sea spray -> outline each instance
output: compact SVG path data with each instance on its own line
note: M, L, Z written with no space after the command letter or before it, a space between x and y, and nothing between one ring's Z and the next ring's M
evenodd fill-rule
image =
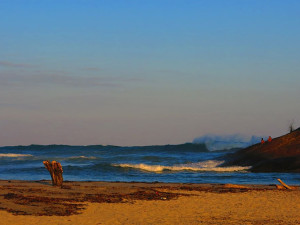
M211 134L207 134L200 137L195 138L193 142L194 143L205 144L207 148L211 151L219 150L223 150L228 149L226 150L237 148L244 148L254 144L259 143L262 137L254 136L248 136L240 134L220 135Z

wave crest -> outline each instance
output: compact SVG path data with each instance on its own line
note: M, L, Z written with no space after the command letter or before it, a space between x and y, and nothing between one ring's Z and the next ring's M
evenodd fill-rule
M8 157L12 158L23 157L30 157L34 155L28 154L21 154L7 153L2 153L4 154L0 154L0 157Z
M170 171L180 171L187 170L191 171L208 172L231 172L244 171L250 169L251 167L234 166L228 167L221 167L220 165L224 163L224 161L208 160L209 161L199 162L195 163L181 164L170 166L157 165L137 164L113 164L113 166L116 166L126 168L131 168L143 170L153 172L160 172L169 170Z
M71 156L73 157L69 157L69 159L97 159L97 157L91 156L87 157L89 156Z

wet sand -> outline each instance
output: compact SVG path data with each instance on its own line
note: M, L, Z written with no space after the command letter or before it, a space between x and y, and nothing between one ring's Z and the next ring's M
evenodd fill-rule
M65 182L62 188L51 186L51 181L38 181L34 182L24 181L12 181L0 180L0 224L6 225L15 224L77 224L176 224L300 224L300 191L299 187L295 190L277 190L275 185L248 185L244 186L234 185L209 184L132 183L110 182Z

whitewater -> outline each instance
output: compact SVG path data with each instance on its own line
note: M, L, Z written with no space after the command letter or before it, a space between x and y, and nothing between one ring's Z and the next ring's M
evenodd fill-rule
M229 167L222 166L225 155L236 150L218 151L209 151L205 144L194 144L190 143L179 145L147 146L136 146L130 147L97 145L89 146L45 145L16 146L0 147L0 179L5 180L11 179L20 180L49 180L50 177L42 162L45 160L54 160L61 163L64 171L63 175L65 180L74 181L109 181L132 182L165 182L188 183L220 183L253 184L275 184L278 177L284 180L290 184L300 184L300 175L295 173L253 173L249 171L250 167L233 166Z
M238 166L224 167L220 166L225 162L223 161L211 160L207 160L207 161L195 163L180 164L172 166L155 165L139 164L116 164L113 166L118 166L126 168L126 167L131 168L139 169L152 172L174 171L192 171L213 172L230 172L245 171L251 168L252 167L244 167Z

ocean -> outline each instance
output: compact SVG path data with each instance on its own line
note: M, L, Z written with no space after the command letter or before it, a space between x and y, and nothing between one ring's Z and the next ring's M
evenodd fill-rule
M277 184L276 178L280 178L289 184L296 185L300 184L300 173L253 173L248 171L249 167L241 167L237 166L229 167L220 167L223 162L220 158L234 150L222 151L209 151L204 144L183 144L181 145L147 146L126 147L97 145L87 146L47 145L14 146L0 147L0 179L5 180L11 179L20 180L51 180L50 176L43 164L44 160L54 160L60 162L63 167L63 174L64 180L73 181L106 181L129 182L160 182L193 183L221 183L244 184Z

